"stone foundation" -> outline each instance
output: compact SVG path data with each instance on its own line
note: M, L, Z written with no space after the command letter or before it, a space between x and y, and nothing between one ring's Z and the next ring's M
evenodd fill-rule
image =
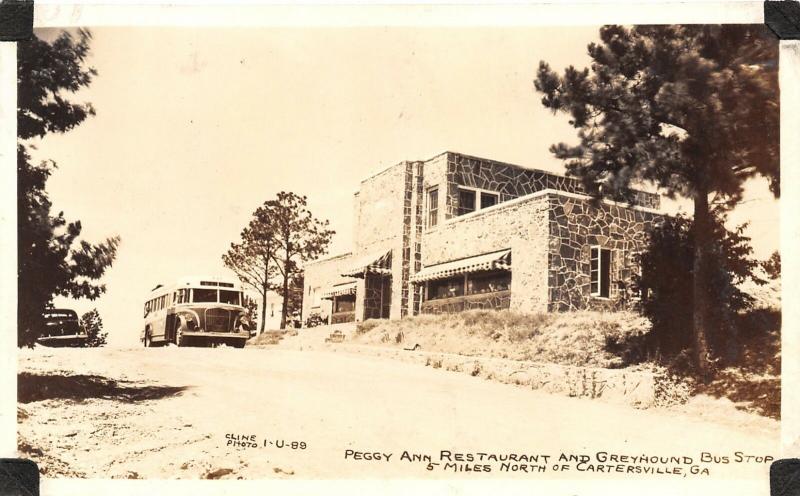
M332 313L330 322L333 326L333 324L339 324L351 322L355 322L355 312L348 312Z
M511 291L497 291L499 292L472 295L450 298L445 298L430 300L422 303L421 309L421 313L426 314L450 314L472 309L476 309L497 310L510 308L511 298Z
M663 374L635 367L614 369L547 364L498 358L472 357L446 353L398 350L397 348L346 344L336 345L337 350L383 357L414 363L448 371L466 373L478 378L516 385L548 393L572 397L596 399L605 402L628 405L638 408L647 408L683 402L688 398L688 391L681 397L672 393L664 393L671 388L663 386L671 380Z

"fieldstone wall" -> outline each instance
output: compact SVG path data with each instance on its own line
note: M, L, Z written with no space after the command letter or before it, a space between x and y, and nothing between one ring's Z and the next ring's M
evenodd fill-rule
M529 168L456 153L448 152L447 157L447 173L449 214L454 216L458 206L458 193L457 189L458 185L499 192L501 202L547 189L586 195L590 194L580 180ZM660 196L640 191L631 191L633 198L632 204L649 208L658 209L660 205Z
M547 307L547 273L548 253L547 244L549 224L548 201L545 195L498 206L472 214L454 218L424 232L422 246L422 261L425 266L510 248L512 271L510 308L519 311L530 312L545 311Z
M356 217L359 221L354 227L355 246L354 259L375 253L392 250L391 283L391 318L400 318L403 306L402 298L404 294L408 299L408 286L403 292L404 268L408 272L408 249L411 233L410 227L411 209L408 198L411 193L410 189L413 178L413 164L409 162L401 162L382 171L362 181L360 187ZM367 288L365 284L362 292L357 293L356 308L356 319L360 320L369 311L371 316L375 311L365 308L363 296ZM405 280L409 277L406 271Z
M388 168L362 181L357 198L357 222L354 230L355 244L353 254L355 259L364 254L373 252L391 244L397 244L399 249L400 238L403 232L404 216L405 179L407 163L403 162Z
M355 322L355 312L341 312L332 314L330 321L331 325L335 324L339 324L351 322Z
M624 206L561 195L552 194L548 196L549 207L548 279L549 311L565 311L591 308L602 309L616 309L630 306L636 303L631 298L634 277L638 270L634 257L646 247L647 235L654 225L663 221L664 217L660 214ZM591 297L590 280L590 248L595 245L611 250L610 299Z
M450 314L472 309L486 309L497 310L510 308L511 302L511 291L497 291L499 292L472 295L468 295L460 297L437 299L427 301L422 303L421 313L426 314Z
M312 311L308 287L325 287L345 280L338 275L358 258L392 250L390 319L421 312L421 286L409 280L424 266L509 248L512 252L511 309L528 312L575 309L598 306L616 307L624 295L621 284L632 276L632 256L642 246L644 233L656 215L620 205L596 202L594 214L588 211L590 200L568 196L586 193L579 180L513 165L446 151L424 162L401 162L361 181L359 192L354 195L354 235L352 256L307 266L303 319ZM593 244L612 247L612 298L605 302L589 296L589 247ZM465 216L457 217L459 185L495 191L500 194L500 204ZM375 288L363 279L357 279L356 321L367 315L380 315L372 303L365 305L365 295ZM433 187L439 187L439 209L437 226L427 226L427 191ZM637 191L635 203L653 208L659 207L659 196ZM548 189L563 191L566 195L545 194L519 198ZM330 302L324 299L318 310L330 315Z
M413 190L412 203L413 215L410 226L412 237L409 244L409 256L408 260L409 270L405 273L407 277L402 283L410 295L410 300L402 309L402 316L409 314L414 315L419 314L419 307L422 297L421 286L410 282L410 275L418 272L422 266L422 256L421 252L425 205L424 174L424 163L416 162L413 166L412 186Z
M550 364L475 356L466 356L446 353L421 351L411 352L395 348L346 343L335 345L336 350L394 359L448 371L465 373L477 378L515 385L554 394L571 397L597 399L604 402L627 405L642 409L681 402L666 394L664 384L676 384L662 373L635 367L611 369ZM399 346L409 346L408 342Z

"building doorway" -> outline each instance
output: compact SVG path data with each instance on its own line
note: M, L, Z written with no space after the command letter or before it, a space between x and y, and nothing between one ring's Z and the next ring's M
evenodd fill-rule
M390 315L391 303L391 276L382 275L380 274L368 273L365 277L364 316L364 320L371 319L388 319Z

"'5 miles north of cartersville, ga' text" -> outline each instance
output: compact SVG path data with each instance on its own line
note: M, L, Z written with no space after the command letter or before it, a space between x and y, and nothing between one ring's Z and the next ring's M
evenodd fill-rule
M640 454L625 454L602 451L589 455L585 454L561 453L557 455L541 454L476 452L462 452L443 450L434 455L404 451L398 455L388 452L345 449L344 458L355 462L390 463L397 461L424 465L426 471L467 472L514 472L531 473L554 472L579 472L621 474L661 474L678 476L697 475L710 475L712 468L716 465L743 464L770 464L774 459L773 455L751 454L739 451L731 453L718 454L703 452L696 456L671 456Z

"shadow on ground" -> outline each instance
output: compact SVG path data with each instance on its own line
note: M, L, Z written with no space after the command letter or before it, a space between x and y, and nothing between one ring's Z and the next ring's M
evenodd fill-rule
M737 408L775 419L780 421L781 405L781 312L775 309L756 309L740 316L738 323L738 334L739 356L726 367L718 371L713 381L706 385L698 384L695 392L717 397L726 397L735 403Z
M18 403L27 403L51 399L60 399L83 400L96 398L114 400L129 403L148 400L156 400L178 395L187 389L186 385L178 387L172 386L144 385L128 382L119 382L105 377L94 375L79 375L35 374L24 372L18 374Z

